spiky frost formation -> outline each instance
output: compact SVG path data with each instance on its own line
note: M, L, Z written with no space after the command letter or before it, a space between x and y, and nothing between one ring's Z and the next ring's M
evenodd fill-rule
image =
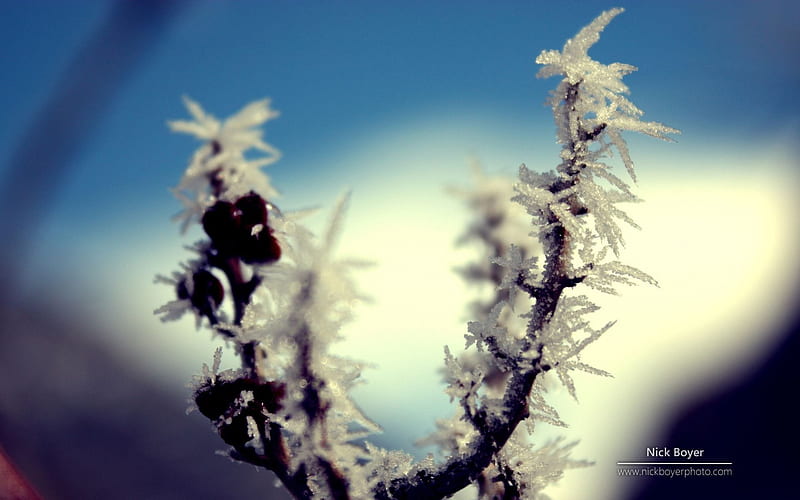
M341 338L342 327L351 319L353 307L364 298L356 288L351 271L369 263L333 257L342 228L349 196L342 197L335 207L328 228L319 240L300 222L305 213L280 212L268 199L278 194L260 168L275 161L280 153L262 140L261 124L276 116L267 99L251 103L223 123L204 111L199 104L187 98L183 99L194 120L169 122L171 130L191 134L204 142L193 155L174 194L184 203L183 227L199 221L210 238L190 248L199 255L168 276L159 275L155 281L172 286L178 297L155 311L165 321L178 319L188 311L195 315L198 327L204 317L215 332L233 344L242 361L242 369L219 372L221 350L216 351L212 368L204 364L202 374L194 378L194 408L210 419L229 449L231 458L273 470L290 492L298 498L370 498L374 485L421 466L430 466L429 460L412 467L413 460L407 453L385 450L365 442L364 438L381 430L353 402L349 391L359 382L364 363L330 354L329 346ZM212 268L227 278L227 291L197 288L198 275L208 289ZM220 296L229 296L235 314L229 315L219 307ZM278 247L259 245L259 238L274 238ZM266 155L253 161L245 157L253 149ZM269 258L254 258L253 249L266 251Z
M639 120L644 113L624 96L630 93L628 88L622 81L622 77L636 70L635 66L619 63L606 65L591 59L586 51L599 40L600 34L609 22L625 9L615 8L603 13L566 42L562 50L545 50L536 58L536 62L543 65L536 77L563 76L562 80L554 91L550 100L557 125L557 140L563 146L561 157L563 161L557 168L560 180L569 183L548 194L541 190L553 185L552 180L521 173L521 201L532 215L538 215L541 209L554 213L557 218L583 246L593 246L592 238L599 236L617 255L624 242L618 220L638 227L616 204L622 202L637 201L628 184L610 171L611 167L600 160L610 155L612 145L616 148L631 179L636 180L634 168L622 131L640 132L664 140L670 140L666 134L676 134L680 131L659 123ZM584 208L594 220L597 231L586 231L574 212L576 205ZM598 180L603 181L608 187L598 184Z
M195 151L179 184L173 189L173 193L184 205L184 210L175 217L182 221L181 230L185 231L189 225L199 220L205 210L219 199L231 200L252 190L257 192L266 199L272 199L278 194L261 168L276 162L280 157L280 151L262 140L263 132L259 126L280 115L271 108L269 98L252 102L223 122L203 110L200 104L184 96L183 101L193 120L176 120L168 122L171 131L192 135L205 143ZM251 149L260 152L263 156L250 160L245 156Z
M568 458L572 445L562 446L558 442L533 449L518 424L532 431L536 420L558 426L566 425L545 397L545 373L552 373L575 399L578 393L571 374L576 370L608 377L608 373L581 360L582 351L613 326L613 321L598 328L591 325L590 314L599 308L584 294L574 292L582 284L606 293L616 293L617 285L657 284L648 274L606 256L619 254L624 244L621 222L638 227L617 204L638 201L628 184L618 177L604 161L615 147L631 178L635 180L634 167L621 131L637 131L662 139L678 131L655 122L640 121L641 111L624 96L629 91L620 78L636 69L627 64L602 64L589 58L587 51L597 41L602 30L623 9L614 9L603 13L566 43L561 51L543 51L535 61L544 65L538 77L563 76L551 99L562 160L554 172L536 173L522 164L512 200L532 216L533 235L543 247L543 258L536 259L520 250L520 243L511 241L490 260L499 268L494 280L497 290L495 303L486 307L482 316L468 325L466 354L457 357L446 349L446 378L448 394L459 402L460 409L451 420L437 422L438 431L426 441L438 444L451 458L439 471L465 470L465 480L476 480L484 498L546 498L542 492L548 483L556 482L566 468L588 465ZM424 488L419 481L409 480L398 497L409 498ZM528 298L529 311L515 314L521 294ZM515 318L524 320L523 332L513 328ZM475 205L476 210L488 213L487 206Z

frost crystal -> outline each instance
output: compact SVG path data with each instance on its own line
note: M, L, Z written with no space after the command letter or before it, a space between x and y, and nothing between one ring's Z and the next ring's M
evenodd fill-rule
M566 43L561 51L543 51L535 61L545 66L538 73L537 77L564 76L550 100L558 128L558 141L563 145L562 162L557 169L563 180L573 179L556 191L551 190L553 196L551 200L541 191L545 186L540 179L521 176L518 200L533 214L550 213L571 232L581 246L592 246L591 233L583 231L578 217L583 213L590 213L599 236L617 255L624 242L617 220L638 227L616 204L625 201L638 201L626 183L610 171L610 167L599 160L610 154L612 145L617 149L631 178L635 181L634 166L621 132L625 130L640 132L664 140L670 140L666 134L676 134L680 131L655 122L646 122L639 120L644 113L623 95L630 91L620 78L637 69L627 64L615 63L605 65L591 59L586 52L596 42L606 25L624 9L612 9L602 14ZM597 184L596 180L602 180L613 189Z
M203 211L219 199L229 200L253 190L268 199L274 198L278 193L272 186L269 179L260 169L277 161L280 157L280 151L263 141L260 125L278 116L278 112L270 108L270 99L265 99L251 103L223 122L204 111L200 105L188 97L184 97L184 102L193 119L192 121L178 120L167 122L173 131L186 133L206 142L194 154L187 169L178 186L173 189L173 193L184 204L184 211L175 217L182 221L182 231L202 217ZM254 159L247 159L246 154L251 149L261 152L264 156ZM219 193L209 189L209 185L222 187Z
M513 475L513 483L519 490L520 498L545 500L549 498L543 491L548 485L556 483L563 477L565 470L575 468L586 467L593 464L584 460L575 460L570 458L570 451L576 446L577 442L564 445L562 438L551 441L543 446L534 448L530 444L521 426L500 453L500 463Z

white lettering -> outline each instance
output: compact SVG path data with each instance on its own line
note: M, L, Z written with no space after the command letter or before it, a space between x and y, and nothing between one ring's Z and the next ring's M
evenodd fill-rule
M692 458L703 457L704 449L682 449L676 446L673 450L674 457L679 458L685 458L690 461Z

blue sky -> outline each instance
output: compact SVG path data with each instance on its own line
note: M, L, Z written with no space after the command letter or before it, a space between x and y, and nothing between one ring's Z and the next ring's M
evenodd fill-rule
M536 80L534 58L541 49L559 48L565 39L611 4L596 2L262 2L192 2L184 7L118 94L73 165L72 181L62 187L63 211L89 196L106 204L108 213L128 210L135 203L167 209L170 202L156 186L172 185L192 143L165 132L164 120L185 115L179 97L187 93L223 117L248 101L269 95L283 116L268 126L267 138L284 152L284 160L271 170L280 185L295 175L313 175L328 183L342 177L329 166L340 152L373 133L421 120L448 119L502 134L517 130L528 141L519 161L529 161L534 147L553 151L550 115L541 103L555 82ZM628 11L613 22L592 52L597 60L627 62L641 69L627 78L634 101L652 118L682 129L684 147L706 147L710 143L738 143L797 127L798 35L792 23L799 11L794 2L621 2ZM0 24L5 75L0 84L4 112L0 118L0 151L5 159L34 113L38 111L72 56L108 11L110 3L94 1L70 2L4 2ZM477 142L470 153L481 155L483 146ZM375 169L379 166L353 165L353 169ZM398 144L398 151L414 147Z
M627 10L609 25L590 55L604 63L616 61L637 65L640 70L626 78L633 102L646 112L645 117L683 130L677 144L663 144L644 138L628 137L644 191L651 192L656 209L685 194L684 215L701 204L706 187L714 218L691 228L695 243L704 234L725 247L708 247L708 260L724 254L733 266L782 257L795 250L780 228L797 226L787 200L798 193L795 176L778 177L797 167L798 129L800 125L798 3L790 1L550 2L407 1L401 2L215 2L187 2L117 92L70 162L68 178L59 183L24 269L31 288L52 287L53 276L71 280L67 289L85 311L110 325L110 338L151 357L149 368L172 377L177 391L212 351L206 337L195 349L186 347L197 334L188 323L164 330L149 314L164 294L154 296L151 275L168 271L182 257L182 239L168 217L180 208L166 189L176 184L195 145L190 138L169 133L165 121L187 116L179 97L189 95L223 118L250 101L267 96L283 115L266 126L266 139L283 152L282 160L267 171L284 195L278 202L284 209L330 204L347 188L353 189L349 251L373 251L371 257L430 271L439 299L458 278L447 277L449 245L464 219L455 202L443 200L443 185L465 182L469 157L479 158L491 172L513 174L520 162L540 171L554 167L558 154L551 114L543 103L556 80L537 80L535 58L542 49L556 49L603 10L619 5ZM4 69L0 87L0 172L8 171L11 154L80 47L106 18L111 2L0 1L0 53ZM453 324L432 321L428 309L386 294L382 304L419 308L427 317L427 328L452 328L458 345L464 324L459 301L451 299ZM671 268L640 253L636 264L671 278L695 273L688 259ZM406 235L402 256L385 254L373 241L386 230ZM378 397L408 360L383 359L386 373L372 375ZM403 350L396 336L412 325L393 324L389 339L378 342L361 331L362 344ZM420 435L428 415L409 416L401 442L406 445ZM723 331L743 295L719 306L714 331ZM442 357L438 336L432 351L411 354L432 366ZM665 219L657 209L650 220L664 222L679 237L686 220ZM758 287L780 274L777 268L762 272L751 266ZM673 256L688 244L653 237L650 247L673 245ZM775 217L765 230L748 234L761 215ZM768 191L786 179L780 202L771 203ZM398 417L379 405L373 406L384 424ZM145 324L146 331L137 345L128 333ZM402 269L374 281L384 283L408 274ZM372 313L370 327L380 326L382 312ZM421 344L430 331L419 327L415 339ZM684 282L664 291L678 296ZM749 246L743 251L736 240L744 235ZM436 368L425 368L424 379L428 380ZM175 351L186 356L170 364ZM435 412L447 406L442 395ZM754 178L775 180L761 186Z

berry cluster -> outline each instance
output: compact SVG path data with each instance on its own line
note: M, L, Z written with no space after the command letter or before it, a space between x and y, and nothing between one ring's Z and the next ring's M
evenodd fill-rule
M221 257L237 257L247 264L265 264L279 260L281 253L281 249L277 241L272 235L273 230L268 227L268 212L266 202L260 195L252 191L246 195L239 198L233 203L225 201L218 201L212 206L206 210L202 218L202 224L205 231L211 239L213 246Z
M211 247L207 257L209 266L221 269L230 280L237 316L242 313L251 293L258 283L258 278L254 277L248 282L244 282L238 270L240 261L249 264L265 264L274 262L280 258L282 249L272 234L273 230L268 225L268 206L265 200L253 191L232 202L218 201L204 212L202 219L203 228L211 240ZM224 290L222 283L207 268L200 268L191 275L178 283L176 292L179 299L189 300L194 309L214 323L216 322L215 312L223 302Z
M230 445L242 450L251 439L251 433L248 429L248 417L260 427L259 432L264 435L265 420L264 415L268 413L275 413L282 408L281 401L285 395L285 384L278 382L265 382L245 378L223 381L207 382L200 387L195 394L195 402L201 413L215 423L223 440ZM249 390L253 397L249 399L243 399L242 393Z

